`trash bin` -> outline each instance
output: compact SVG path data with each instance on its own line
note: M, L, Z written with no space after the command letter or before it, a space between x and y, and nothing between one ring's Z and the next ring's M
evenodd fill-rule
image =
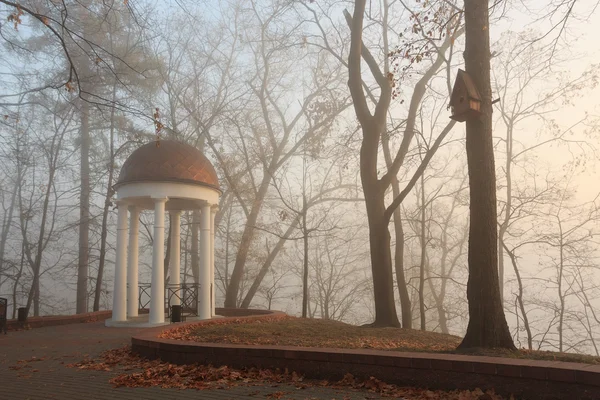
M182 306L180 305L172 305L171 308L171 323L180 322L181 322L182 312Z
M18 322L26 322L27 316L28 311L26 307L21 307L19 308L18 309Z

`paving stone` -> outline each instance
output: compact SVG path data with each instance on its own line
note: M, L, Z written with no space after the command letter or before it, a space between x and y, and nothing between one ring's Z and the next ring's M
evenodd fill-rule
M281 399L297 400L314 399L360 400L381 398L373 393L319 387L300 389L287 385L248 387L237 386L232 388L199 391L192 389L184 390L156 388L114 388L108 381L115 373L99 371L82 370L66 367L67 364L78 362L87 356L96 357L103 351L124 346L130 343L131 336L142 331L142 328L105 328L103 322L93 322L40 328L26 331L13 331L6 335L0 335L0 399L13 400L37 399L77 400L81 399L92 400L114 399L119 400L177 400L200 399L204 400L251 399L277 398L269 395L278 392L283 392ZM44 360L19 364L18 360L27 360L34 357ZM17 371L8 367L15 365L24 366Z

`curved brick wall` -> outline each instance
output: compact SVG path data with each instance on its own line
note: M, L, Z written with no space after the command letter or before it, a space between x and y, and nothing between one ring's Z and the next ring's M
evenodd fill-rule
M24 324L12 319L7 321L7 327L9 331L21 329L30 329L48 326L52 326L95 321L100 321L105 320L111 317L113 311L107 310L74 315L56 316L28 317Z
M165 327L149 329L132 338L132 347L134 351L148 358L157 358L177 364L200 363L236 367L287 368L311 378L338 380L347 372L359 378L367 379L372 376L388 383L437 389L493 389L498 393L529 399L567 399L600 400L600 365L515 359L447 354L395 352L370 350L307 348L284 346L255 346L189 342L156 338ZM218 314L230 317L257 318L268 316L284 315L284 313L243 310L219 309Z

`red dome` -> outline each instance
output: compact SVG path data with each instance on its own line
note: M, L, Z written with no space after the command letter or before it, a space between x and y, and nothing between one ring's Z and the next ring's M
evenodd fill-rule
M116 186L128 183L139 182L180 182L208 186L220 190L217 174L211 162L195 147L178 141L170 140L160 140L158 144L154 141L146 144L135 150L128 158L121 169Z

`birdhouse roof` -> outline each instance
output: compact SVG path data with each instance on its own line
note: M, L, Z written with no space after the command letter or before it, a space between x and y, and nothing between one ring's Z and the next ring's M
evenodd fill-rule
M478 90L469 74L463 70L459 69L454 85L451 98L451 103L455 101L456 97L460 96L462 91L466 91L469 98L475 99L481 101L481 99Z

